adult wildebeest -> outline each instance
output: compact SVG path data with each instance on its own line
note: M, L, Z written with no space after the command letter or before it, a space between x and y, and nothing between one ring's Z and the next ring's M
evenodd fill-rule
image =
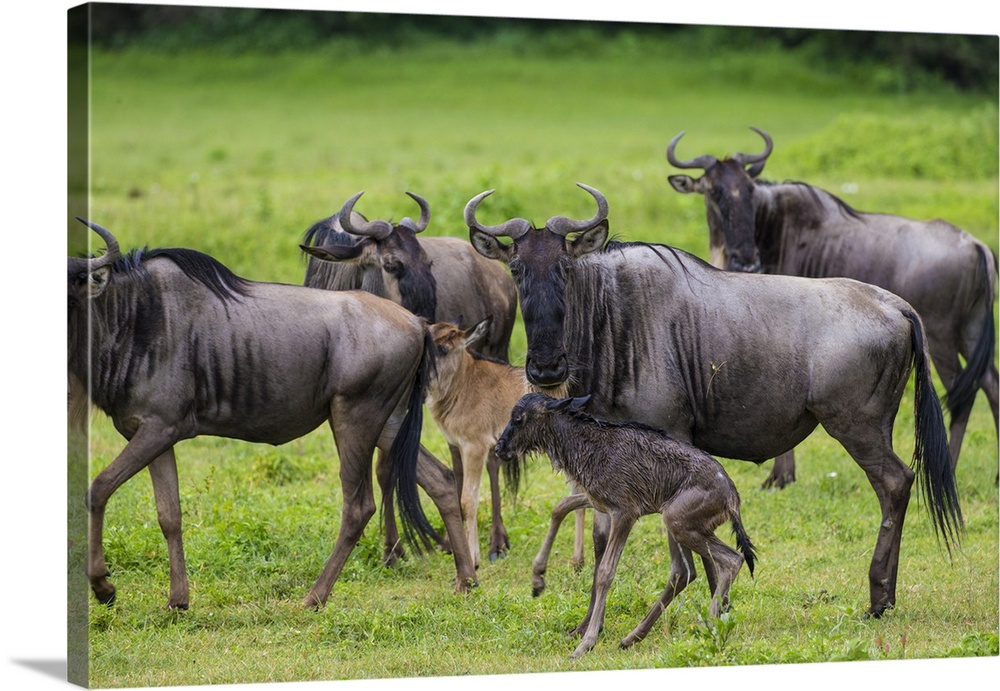
M589 397L557 400L540 393L529 393L518 401L495 447L515 488L525 456L538 452L548 454L553 468L564 472L594 508L610 516L609 538L602 559L596 567L590 608L575 632L583 636L572 657L580 657L594 646L603 624L608 592L631 529L641 516L660 513L667 529L672 568L664 591L643 620L620 644L623 649L644 638L667 606L694 578L694 565L683 557L693 551L701 557L712 598L709 611L714 618L729 607L729 590L745 559L752 576L755 554L740 517L740 498L736 487L719 462L705 452L669 437L660 430L635 422L615 423L595 418L582 410ZM715 529L729 520L742 556L715 536Z
M712 264L728 270L822 278L847 277L880 286L904 298L918 312L925 326L929 353L947 392L945 400L950 413L950 449L953 467L957 465L961 445L977 391L982 388L989 400L996 424L1000 419L998 408L998 374L994 361L995 343L993 309L997 261L988 247L962 230L942 220L923 222L886 214L861 213L824 190L799 182L773 183L758 179L774 147L771 137L761 129L751 128L765 140L765 149L759 154L739 153L721 160L709 154L681 161L674 151L683 131L672 139L667 148L667 159L676 168L704 170L700 178L674 174L668 178L674 189L682 193L701 193L705 198ZM766 484L781 486L794 477L794 456L790 453L778 459Z
M512 279L502 267L481 257L465 240L449 237L417 238L429 225L430 209L428 202L418 195L406 192L420 207L420 217L415 221L407 217L395 224L385 220L369 221L353 209L363 192L349 198L337 214L316 223L307 230L301 249L311 256L305 275L305 285L330 290L361 289L392 300L431 323L449 321L473 326L490 317L489 330L476 346L477 351L487 356L507 361L509 344L516 314L516 294ZM494 518L490 549L491 562L509 549L509 540L502 519L498 492L493 492L492 510ZM390 564L401 555L391 512L386 515L386 560ZM449 445L459 494L464 484L463 464L459 448ZM492 457L487 466L491 484L496 487L499 480L498 464Z
M428 202L418 195L407 192L419 205L421 213L416 222L408 217L395 224L381 219L370 221L353 209L363 192L359 192L347 200L339 212L312 225L306 232L301 249L310 255L304 282L308 286L331 290L361 289L389 299L431 322L451 321L471 327L490 317L490 329L477 346L477 351L489 357L508 360L509 343L516 315L516 291L510 276L502 267L481 257L463 239L451 237L417 237L429 226L430 210Z
M93 481L87 493L90 522L87 572L97 600L110 604L116 596L105 561L102 538L106 503L118 487L147 466L152 478L159 521L168 545L170 576L169 608L187 608L188 589L181 535L181 516L174 445L183 440L206 434L277 445L307 434L328 421L338 450L344 504L338 539L324 570L304 601L310 607L324 604L346 560L376 509L371 478L372 454L376 447L385 452L378 471L392 479L407 534L424 541L437 536L421 510L416 482L433 498L454 541L458 590L467 590L476 576L462 538L461 515L449 470L419 449L423 397L434 352L423 321L393 303L362 292L334 293L295 286L252 282L238 277L212 257L187 249L142 250L122 255L114 235L100 226L83 221L106 241L107 252L99 258L68 258L68 367L76 411L82 407L81 393L110 416L117 430L129 441L123 450Z
M541 229L518 217L490 227L476 220L477 208L493 189L472 197L464 211L472 242L483 255L507 263L517 284L528 344L525 367L527 379L541 390L592 395L589 406L595 416L615 420L635 420L655 426L716 456L760 462L792 449L819 424L840 443L867 474L881 505L881 524L869 572L871 616L879 616L894 604L901 532L914 476L919 475L936 530L948 548L958 539L962 524L941 409L931 383L921 319L904 300L882 289L848 279L812 279L724 272L683 251L662 245L608 241L608 200L595 189L581 184L597 201L597 214L584 221L555 215ZM893 453L891 431L911 367L915 370L915 446L912 470ZM600 559L606 538L606 517L595 514L595 555Z

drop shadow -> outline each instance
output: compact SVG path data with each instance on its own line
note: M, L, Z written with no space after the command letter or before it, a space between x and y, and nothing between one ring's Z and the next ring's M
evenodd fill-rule
M11 662L34 671L57 679L63 681L67 679L67 659L12 659Z

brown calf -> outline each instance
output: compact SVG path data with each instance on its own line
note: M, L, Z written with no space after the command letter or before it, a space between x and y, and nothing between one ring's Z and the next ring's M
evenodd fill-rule
M479 560L477 512L483 468L489 466L493 511L490 538L490 561L502 556L509 548L509 540L499 510L498 459L495 454L494 447L508 419L512 407L529 389L523 369L473 353L470 349L489 332L491 318L487 318L471 329L463 330L449 322L439 322L428 327L436 347L436 371L428 387L427 402L430 411L448 444L459 449L461 461L456 460L454 470L461 497L461 507L467 538L474 563L478 568Z

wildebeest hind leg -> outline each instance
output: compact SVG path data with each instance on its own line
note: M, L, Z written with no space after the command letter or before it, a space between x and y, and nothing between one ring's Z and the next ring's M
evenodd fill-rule
M878 617L887 609L894 607L896 598L896 583L902 530L915 473L896 456L891 446L891 424L880 425L864 420L853 420L843 424L826 421L822 424L827 432L841 443L859 466L864 470L878 498L881 511L881 523L869 571L870 599L869 615Z
M436 506L444 522L447 535L452 547L452 552L456 567L456 581L455 588L457 592L467 592L478 583L469 547L464 534L460 502L455 489L454 474L421 445L418 457L416 472L417 483L430 497Z
M387 460L387 454L380 449L377 451L376 476L383 499L382 513L384 537L384 547L383 562L386 567L391 567L400 559L404 558L405 552L401 542L396 521L393 501L394 491L391 480L391 469Z
M943 343L939 340L930 340L928 345L936 370L947 392L952 386L962 369L958 354L958 348L957 344L949 340ZM949 449L953 472L958 462L960 452L971 410L966 410L950 416L949 425Z
M373 493L372 470L372 459L378 433L372 434L371 429L381 430L380 426L361 424L347 412L353 410L347 405L334 405L342 412L331 417L330 423L340 460L339 474L342 488L343 503L340 526L334 548L322 572L302 604L310 608L317 608L325 604L348 557L362 535L364 529L376 510Z
M173 447L152 462L148 467L152 481L159 524L167 544L170 572L170 591L166 608L187 610L189 603L189 591L182 538L182 518L176 462Z
M781 454L775 458L771 472L762 484L762 489L767 489L771 488L782 489L795 481L795 464L794 449Z
M984 375L982 381L981 386L989 401L993 415L995 424L995 428L1000 436L1000 409L998 409L998 394L1000 394L1000 376L998 376L998 370L992 363ZM994 483L1000 484L1000 471L999 469Z
M653 605L649 612L633 631L620 642L620 647L625 648L644 639L669 604L696 576L696 572L690 551L680 547L672 534L668 532L668 543L671 556L671 569L665 589L659 598Z

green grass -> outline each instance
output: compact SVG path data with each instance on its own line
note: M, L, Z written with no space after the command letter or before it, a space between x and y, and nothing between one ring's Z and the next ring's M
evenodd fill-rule
M664 149L672 135L687 130L679 156L759 150L760 141L747 125L765 128L777 142L765 176L807 180L841 194L857 208L948 219L997 248L997 104L988 98L940 92L888 96L862 83L816 73L778 53L693 55L693 49L618 43L593 53L499 43L469 46L441 45L398 52L346 44L307 54L253 55L94 53L92 67L92 183L87 214L116 234L124 246L186 246L209 252L249 279L301 283L304 267L296 246L310 222L335 212L355 191L367 190L357 208L371 216L398 219L415 211L405 189L427 196L433 212L429 233L465 236L460 215L467 200L487 187L498 191L480 211L487 224L516 214L541 222L554 214L591 215L592 200L573 183L583 180L608 195L612 230L625 238L661 241L707 255L703 202L671 191ZM299 606L334 545L341 504L334 448L326 428L277 449L205 437L177 445L192 605L189 612L166 612L167 561L148 479L137 476L113 496L106 519L106 553L119 596L114 608L90 605L90 684L102 687L220 683L998 655L997 441L986 400L980 396L966 440L957 476L967 528L962 549L950 559L935 538L925 506L913 495L902 543L897 608L880 621L865 620L867 571L878 523L877 501L864 476L838 445L819 431L798 448L798 483L783 492L759 491L768 467L724 461L743 495L745 525L761 552L755 580L743 570L733 589L734 615L726 622L704 622L707 589L700 578L670 607L647 640L624 652L616 649L662 588L669 568L665 537L655 516L640 521L622 559L599 645L579 662L567 659L576 644L565 635L586 612L591 563L581 573L570 569L571 525L559 537L542 598L530 597L530 563L565 484L543 462L535 463L517 500L505 499L504 516L513 545L508 559L480 567L479 587L466 597L452 594L452 558L437 554L408 559L389 571L380 566L381 540L375 519L348 562L325 609L315 613ZM93 425L91 477L113 458L124 442L100 415ZM895 430L896 450L905 460L912 451L912 398L907 393ZM437 431L428 423L423 441L440 459L449 456ZM512 348L515 361L524 359L524 334L519 323ZM71 246L87 235L73 220Z

